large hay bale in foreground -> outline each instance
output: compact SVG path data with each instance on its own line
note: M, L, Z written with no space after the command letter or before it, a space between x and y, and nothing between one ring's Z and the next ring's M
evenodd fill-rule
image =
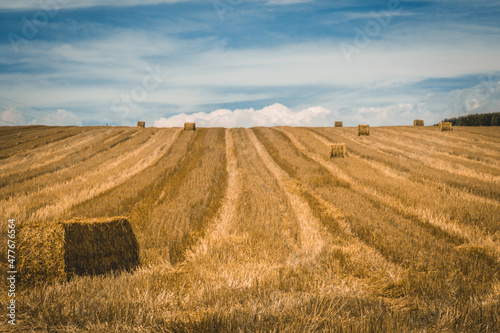
M424 120L414 120L413 126L424 126Z
M194 123L185 123L184 126L184 130L187 131L191 130L194 131L196 130L196 124Z
M32 284L44 281L66 281L75 275L92 275L101 274L115 270L130 270L139 264L139 247L131 226L127 219L123 217L116 217L104 219L78 220L40 225L20 225L17 233L18 243L17 247L19 255L17 267L22 284Z
M369 125L358 125L358 136L364 135L368 136L370 133L370 129Z
M138 121L137 123L137 127L140 127L145 128L145 122L143 121Z
M343 122L339 121L335 121L335 127L343 127Z
M347 157L347 152L345 143L336 143L330 145L330 158L342 158Z
M438 125L441 132L446 131L452 131L452 123L450 122L440 122L439 125Z

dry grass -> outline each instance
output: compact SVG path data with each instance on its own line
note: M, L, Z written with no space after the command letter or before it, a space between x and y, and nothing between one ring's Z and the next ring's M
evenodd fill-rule
M494 332L500 330L500 238L500 194L497 183L500 135L499 129L456 128L449 135L436 137L434 127L377 128L377 135L368 141L358 139L356 128L316 129L282 128L173 130L124 128L88 129L65 139L32 145L0 161L0 168L10 179L0 191L2 215L21 215L20 220L45 221L47 233L61 218L127 216L140 247L141 266L118 274L76 275L72 279L23 287L19 292L19 326L20 331L161 332L231 332L235 331L304 332L332 331L345 332ZM325 152L333 141L349 145L349 159L331 159ZM28 128L29 139L18 138L20 146L40 137L65 134L51 128ZM79 147L77 137L88 141L88 148L73 153L62 142ZM19 131L7 128L0 136L12 141ZM52 174L47 167L58 168Z
M370 134L370 129L369 125L358 125L358 136L369 136Z

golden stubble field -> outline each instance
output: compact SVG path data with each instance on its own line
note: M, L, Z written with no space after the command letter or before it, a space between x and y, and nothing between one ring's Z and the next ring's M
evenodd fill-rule
M437 127L371 127L370 136L357 137L357 128L295 128L285 127L245 129L201 128L194 132L178 128L80 127L0 127L1 270L7 271L7 219L14 218L20 223L49 223L76 218L95 218L120 215L128 217L140 247L140 266L132 271L95 276L78 276L67 282L43 283L18 289L16 331L65 332L188 332L251 331L274 332L496 332L500 331L500 128L457 127L451 132L440 132ZM329 143L346 142L348 158L329 159ZM7 305L7 285L4 280L1 298L3 310ZM11 331L4 313L0 328Z

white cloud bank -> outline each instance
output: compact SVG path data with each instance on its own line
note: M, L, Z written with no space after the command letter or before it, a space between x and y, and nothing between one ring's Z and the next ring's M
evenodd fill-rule
M185 122L195 122L198 126L205 127L225 127L229 128L234 127L273 126L324 126L332 112L320 106L311 107L297 112L292 110L281 104L277 103L259 110L249 109L237 109L233 111L226 109L219 109L209 113L201 112L188 115L184 113L167 118L162 118L154 122L154 127L176 127L183 126Z
M23 125L25 124L25 120L23 115L17 111L14 107L8 107L7 109L0 113L0 126L11 125Z
M54 112L37 112L32 110L28 112L21 110L9 105L4 111L0 111L0 126L11 125L21 126L22 125L37 125L60 126L77 126L83 124L75 114L63 109L58 109Z

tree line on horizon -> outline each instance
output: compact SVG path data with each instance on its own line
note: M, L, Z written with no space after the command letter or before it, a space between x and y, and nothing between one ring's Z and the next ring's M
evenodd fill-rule
M470 115L451 118L444 119L443 122L451 122L453 126L500 126L500 112L495 113L475 114Z

